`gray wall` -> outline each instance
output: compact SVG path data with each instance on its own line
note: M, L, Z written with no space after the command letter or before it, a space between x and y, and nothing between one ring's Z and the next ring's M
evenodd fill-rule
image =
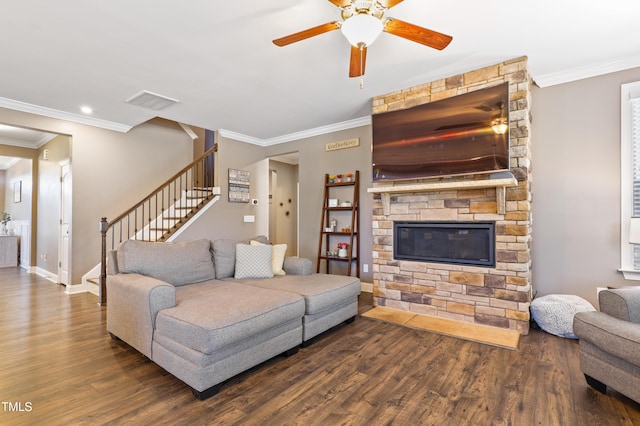
M640 80L640 68L630 70L545 88L535 88L532 93L533 128L532 133L533 201L533 286L539 296L554 293L576 294L588 300L597 307L596 287L634 285L639 283L625 280L617 270L620 266L620 84Z
M36 253L35 266L45 270L54 275L58 274L60 220L60 210L61 206L60 199L61 194L60 173L60 162L69 159L70 155L71 142L69 137L65 135L58 135L39 149L38 188L37 202L38 210L37 218ZM49 152L49 159L45 160L42 153L46 148Z
M369 272L361 272L361 280L371 283L372 243L371 219L372 215L372 196L366 192L371 185L371 126L365 126L267 147L262 147L222 137L218 138L218 174L222 195L220 200L203 214L202 220L188 228L177 237L176 242L199 238L215 239L220 238L242 239L251 238L257 235L269 235L269 206L268 202L269 186L269 157L295 152L299 153L298 177L300 186L299 237L299 256L311 259L316 266L324 187L323 182L325 173L337 174L360 169L361 181L360 187L361 263L369 264ZM229 203L227 199L228 184L227 173L228 167L251 171L251 197L259 200L259 206L240 203ZM360 147L326 152L325 144L356 137L360 138ZM255 215L256 223L243 223L243 215Z
M360 171L360 204L361 280L367 282L372 282L371 266L372 262L372 195L367 193L367 188L371 187L371 126L365 126L303 139L302 140L275 145L266 148L267 155L272 156L299 151L300 210L299 237L300 244L299 251L301 257L310 258L316 264L321 221L325 172L332 174ZM360 147L327 152L325 148L326 143L360 137ZM362 264L367 264L369 268L368 273L362 272Z
M21 159L7 170L6 173L5 210L11 214L12 220L31 221L33 169L33 164L31 159ZM21 197L20 202L14 202L14 185L21 181Z
M268 235L268 228L269 160L265 158L264 148L259 146L219 137L218 141L217 166L218 184L221 189L221 198L214 206L206 211L202 220L188 228L177 237L175 241L182 241L200 238L213 239L225 238L234 239L247 239L260 235ZM250 203L237 203L228 201L228 168L250 171L250 198L259 199L259 203L256 207ZM255 217L255 222L244 223L244 219L246 215Z
M71 263L72 267L71 282L80 285L82 275L99 263L100 247L100 237L98 226L101 217L113 218L144 197L162 182L193 160L194 153L193 142L177 124L159 119L152 120L124 133L97 128L72 122L44 117L8 109L0 108L0 123L36 129L70 136L72 141L71 157L72 190L73 196L71 237L72 241ZM22 154L15 147L1 146L0 155L26 157L30 154ZM37 223L32 221L32 229L37 232ZM32 184L37 194L37 181ZM35 161L34 170L39 165ZM35 210L38 203L33 203Z

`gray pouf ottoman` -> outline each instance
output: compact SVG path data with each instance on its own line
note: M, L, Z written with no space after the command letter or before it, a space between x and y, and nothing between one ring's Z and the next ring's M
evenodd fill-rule
M573 317L577 312L592 311L596 310L587 300L575 295L552 294L533 299L530 305L530 308L533 318L542 330L554 335L567 338L578 339L573 332Z

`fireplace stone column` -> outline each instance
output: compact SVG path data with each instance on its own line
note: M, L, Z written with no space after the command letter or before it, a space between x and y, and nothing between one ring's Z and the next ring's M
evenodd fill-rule
M380 193L374 195L373 217L373 288L375 305L391 307L428 315L516 330L523 334L529 332L529 306L531 299L531 158L530 117L531 85L526 56L513 60L374 98L373 103L373 114L406 108L507 82L510 90L510 167L518 185L506 188L504 195L504 211L498 207L501 201L496 188L456 188L456 181L489 179L488 174L451 178L430 179L416 182L447 182L448 189L410 192L390 195L388 210L385 214ZM393 221L496 221L496 267L454 265L393 259Z

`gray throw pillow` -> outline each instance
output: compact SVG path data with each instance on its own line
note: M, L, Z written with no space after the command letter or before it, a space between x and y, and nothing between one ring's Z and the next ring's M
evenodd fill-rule
M149 242L133 240L124 241L118 248L117 257L119 271L123 273L137 273L155 278L177 286L215 279L215 272L211 253L209 240L202 239L193 241L175 243L165 242Z
M216 277L220 279L234 276L236 257L236 249L237 241L229 239L219 239L212 242L213 249L213 253L215 264Z
M272 246L268 245L253 245L237 244L236 249L236 256L235 273L234 277L237 279L252 278L269 278L273 277L272 258Z

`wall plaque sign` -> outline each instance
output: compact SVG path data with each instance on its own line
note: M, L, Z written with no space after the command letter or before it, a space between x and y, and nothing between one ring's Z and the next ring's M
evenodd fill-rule
M350 139L334 142L327 143L325 148L327 152L332 151L351 148L358 147L360 144L359 137Z

